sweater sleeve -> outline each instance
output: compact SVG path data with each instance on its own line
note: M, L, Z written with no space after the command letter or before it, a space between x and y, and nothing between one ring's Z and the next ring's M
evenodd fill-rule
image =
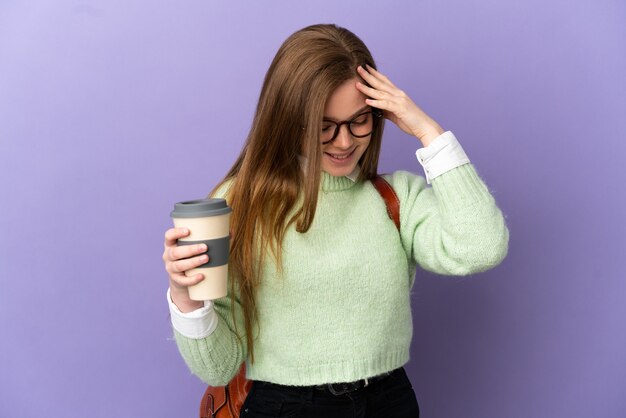
M214 309L218 317L217 326L211 334L201 339L196 339L184 336L174 328L174 334L178 350L192 373L211 386L224 386L236 375L242 363L247 358L247 347L245 337L245 329L243 321L243 312L239 299L231 297L230 292L226 297L214 300ZM231 313L230 303L234 303L235 319Z
M444 275L468 275L488 270L498 265L505 257L508 251L509 232L503 215L489 191L472 164L468 162L443 173L432 179L432 187L428 186L424 177L405 171L397 171L391 175L390 181L400 200L401 241L408 257L418 264L425 270Z
M192 373L211 386L224 386L236 375L247 356L247 348L243 315L240 299L235 295L231 295L230 286L226 297L213 300L211 314L216 316L211 322L210 332L202 332L194 337L189 333L182 334L175 325L173 329L175 339L179 352ZM232 182L227 180L212 196L217 197L224 197ZM231 303L235 312L234 319L231 310ZM195 319L187 319L188 322Z

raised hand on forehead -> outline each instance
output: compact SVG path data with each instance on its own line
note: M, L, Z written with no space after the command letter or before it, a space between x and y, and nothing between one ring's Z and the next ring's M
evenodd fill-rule
M359 82L356 83L357 89L367 96L366 103L371 106L383 110L383 116L395 124L403 131L416 137L426 146L434 139L442 133L445 132L441 126L416 105L406 93L397 87L383 74L368 65L366 70L360 66L357 69L358 73L371 87Z

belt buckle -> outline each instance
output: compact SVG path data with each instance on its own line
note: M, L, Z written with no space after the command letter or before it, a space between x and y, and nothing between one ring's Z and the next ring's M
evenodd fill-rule
M345 387L347 389L342 390L338 390L334 388L333 384L327 384L328 389L330 393L336 396L338 396L355 391L360 388L359 387L359 381L356 382L344 383L335 384L337 385L341 385ZM366 380L366 384L367 386L367 382Z
M358 390L361 386L361 382L363 382L362 386L363 388L368 386L370 382L370 378L366 378L361 380L353 382L343 383L334 383L337 385L352 386L352 388L348 388L347 390L339 391L334 388L332 383L326 385L328 389L333 395L338 396ZM389 371L377 376L371 379L375 381L385 378L393 373L393 371Z

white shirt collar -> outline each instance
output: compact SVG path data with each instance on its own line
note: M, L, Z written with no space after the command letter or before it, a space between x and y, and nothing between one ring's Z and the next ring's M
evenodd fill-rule
M359 174L360 174L360 167L358 163L357 164L352 172L345 176L354 182L356 182L357 179Z

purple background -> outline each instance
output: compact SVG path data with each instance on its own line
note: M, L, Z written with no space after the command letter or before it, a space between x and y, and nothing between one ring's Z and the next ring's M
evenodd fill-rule
M307 24L335 22L352 30L366 42L382 70L436 121L455 133L506 215L511 234L509 255L497 269L468 278L441 277L419 270L413 296L415 327L411 361L407 365L424 417L626 417L626 297L624 160L626 121L626 7L623 1L451 1L339 2L322 0L298 2L154 1L1 1L0 12L0 417L195 417L204 385L187 370L173 343L165 296L167 278L161 258L164 232L171 224L169 213L175 201L205 196L233 163L248 132L264 74L276 50L288 35ZM379 170L385 172L402 169L424 174L413 153L420 144L388 123Z

